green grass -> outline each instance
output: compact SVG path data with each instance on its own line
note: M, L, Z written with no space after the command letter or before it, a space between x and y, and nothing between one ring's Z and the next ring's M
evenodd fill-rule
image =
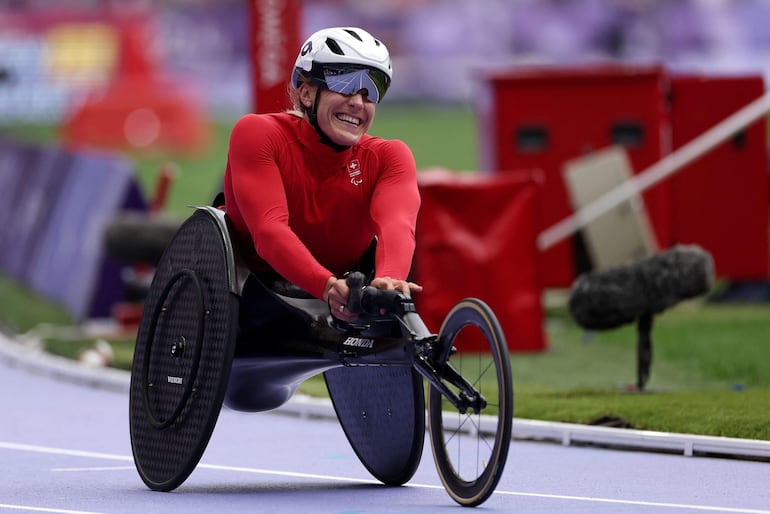
M634 326L588 334L575 325L562 305L548 307L546 325L549 347L545 353L514 353L511 358L515 387L515 416L524 418L583 423L596 422L599 418L621 419L636 428L770 440L770 353L767 348L770 331L770 306L713 304L696 301L681 304L656 318L652 334L654 354L648 393L629 392L627 386L636 382L636 336ZM471 110L464 106L394 105L383 105L378 112L372 134L403 139L412 147L419 169L439 166L460 171L477 169L476 122ZM134 155L138 179L149 196L153 191L157 169L170 160L180 168L167 207L169 214L183 218L190 213L186 206L208 203L220 185L231 121L214 126L212 145L197 155ZM41 300L0 275L0 323L21 334L44 322L67 326L71 322L62 309ZM50 351L73 357L94 341L76 337L72 340L45 340ZM116 354L116 365L129 369L133 350L133 340L111 341ZM49 141L55 138L55 131L47 127L22 127L14 132L30 140ZM322 379L317 376L302 385L301 391L318 395L326 394Z
M473 111L466 106L430 106L406 104L396 105L384 105L378 110L371 133L382 137L401 139L409 144L414 154L418 169L441 167L459 171L469 171L478 169L477 140L477 125Z
M770 439L770 417L766 414L770 403L770 361L767 357L767 336L770 332L770 306L732 305L688 302L665 312L656 319L652 332L653 356L650 379L645 393L631 392L636 378L636 335L634 326L588 334L575 325L562 309L549 310L548 323L549 351L539 354L513 355L512 364L516 386L516 416L525 418L582 423L592 423L602 418L623 420L635 428L701 434L762 439Z
M42 299L23 286L14 282L7 277L0 273L0 314L0 325L13 332L18 333L27 332L41 323L50 323L58 325L68 325L72 324L72 319L62 307Z
M691 390L709 388L725 389L756 386L770 386L770 360L762 357L767 351L767 335L770 331L770 306L758 305L736 305L695 302L681 304L657 317L652 330L653 350L653 372L649 385L652 389L665 390L686 387ZM521 357L520 375L530 381L537 381L526 367L527 363L535 366L540 359L558 355L566 368L562 370L565 377L570 377L567 383L555 383L559 387L593 388L613 380L619 389L635 381L636 337L635 326L630 325L614 330L588 333L579 328L568 316L565 309L550 309L548 330L551 346L546 354ZM568 368L571 359L581 359L588 368L577 372ZM581 379L575 382L576 373Z
M689 391L672 391L661 393L630 394L612 390L576 390L568 393L563 391L532 391L526 387L517 389L515 396L515 415L521 418L591 424L601 419L620 420L627 422L628 426L639 429L681 433L767 440L770 433L770 420L767 415L768 400L770 396L770 387L756 388L740 392L722 390L705 392Z

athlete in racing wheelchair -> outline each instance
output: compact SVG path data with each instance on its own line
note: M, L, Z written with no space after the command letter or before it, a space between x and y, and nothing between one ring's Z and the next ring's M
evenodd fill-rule
M323 372L336 413L352 447L366 468L384 484L401 485L411 478L420 460L425 430L424 377L432 385L428 397L431 440L440 477L452 497L461 505L477 505L489 498L503 470L511 431L512 389L506 343L493 314L484 303L472 298L459 303L448 315L438 335L430 332L418 316L411 295L423 289L407 279L415 246L414 235L419 200L414 159L404 142L373 137L366 134L392 78L391 61L385 45L360 28L331 28L314 33L301 48L291 77L292 112L243 116L232 129L224 182L224 204L197 209L176 233L158 265L137 337L131 385L130 412L132 446L139 475L151 489L168 491L179 486L195 468L211 436L222 402L233 409L256 412L273 409L285 403L303 380ZM475 451L475 464L466 471L447 444L462 444ZM473 327L481 336L483 353L471 333L466 353L465 327Z
M367 266L377 273L369 278L373 287L397 290L408 296L423 288L406 280L415 246L414 231L420 201L413 155L404 143L369 136L367 132L374 119L377 104L383 99L391 80L391 60L385 45L360 28L330 28L313 34L300 49L291 78L291 95L294 111L264 115L247 114L236 123L232 131L224 182L225 209L236 241L248 268L257 274L277 276L327 303L333 316L346 323L358 317L347 308L349 289L343 275L356 268L376 238L374 257ZM259 287L246 286L241 302L241 332L239 350L258 341L267 345L277 330L282 337L288 328L302 330L304 323Z

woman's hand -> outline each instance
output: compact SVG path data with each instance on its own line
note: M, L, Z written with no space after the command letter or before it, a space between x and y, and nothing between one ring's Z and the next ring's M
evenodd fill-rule
M379 289L396 290L408 297L412 297L412 293L422 292L423 287L415 283L402 280L394 279L390 277L377 277L371 281L371 285Z
M353 313L348 309L347 304L350 292L349 288L345 279L339 279L335 277L330 277L325 287L323 299L329 305L330 311L334 317L347 322L353 321L359 316Z
M339 279L335 277L330 277L326 285L323 298L327 303L333 316L343 321L350 322L359 316L349 311L347 303L349 299L350 290L345 279ZM421 292L423 287L413 282L385 277L377 277L369 284L377 289L396 290L408 297L411 297L413 293Z

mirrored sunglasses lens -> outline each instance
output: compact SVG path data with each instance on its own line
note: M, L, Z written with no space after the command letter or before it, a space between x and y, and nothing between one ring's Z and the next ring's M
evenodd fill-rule
M372 77L369 70L362 69L343 73L325 73L325 78L327 86L332 91L343 94L355 94L363 89L367 90L368 99L376 103L380 101L382 92L381 87Z

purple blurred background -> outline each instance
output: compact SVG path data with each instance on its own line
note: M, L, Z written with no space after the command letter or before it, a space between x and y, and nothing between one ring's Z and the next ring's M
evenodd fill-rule
M770 77L770 2L763 0L575 0L373 0L365 2L348 0L305 1L303 5L302 36L329 25L355 25L365 27L388 44L394 57L395 80L390 99L425 101L473 102L475 79L480 70L504 68L525 64L566 65L612 61L663 64L672 70L717 73L758 73ZM146 21L146 49L159 69L198 88L212 116L226 119L250 109L250 68L248 60L248 18L245 0L58 0L54 6L47 0L0 0L0 125L22 121L57 122L64 116L68 105L115 73L116 37L112 22L139 15Z

